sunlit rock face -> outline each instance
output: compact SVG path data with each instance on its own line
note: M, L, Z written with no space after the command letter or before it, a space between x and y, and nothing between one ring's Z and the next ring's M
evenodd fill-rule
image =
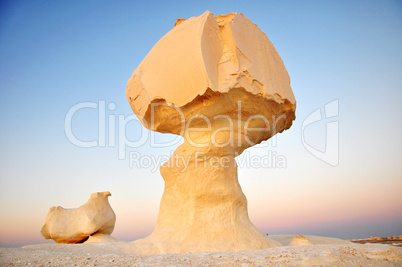
M238 183L236 162L234 158L247 148L268 139L277 133L290 128L295 117L296 102L290 84L290 80L283 62L267 36L253 23L241 13L233 13L216 17L208 11L200 16L187 19L178 19L173 29L164 36L151 50L134 72L127 84L126 95L132 109L146 128L155 131L180 135L184 137L184 143L178 147L168 162L161 166L161 173L165 182L165 188L161 203L157 224L153 233L147 238L135 241L137 246L151 253L224 250L245 250L260 249L279 245L276 241L270 240L264 235L250 222L247 211L247 201Z
M114 229L116 218L115 214L108 201L108 197L111 196L110 192L99 192L97 193L93 193L87 202L83 205L75 209L65 209L59 206L50 208L44 223L41 229L41 234L47 239L52 239L58 243L77 243L83 241L92 235L97 234L101 234L110 235Z

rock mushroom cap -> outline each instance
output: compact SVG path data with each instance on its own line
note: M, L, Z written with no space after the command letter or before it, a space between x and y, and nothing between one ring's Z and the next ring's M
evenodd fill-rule
M242 126L251 116L260 115L265 116L272 126L277 118L282 115L281 122L276 124L268 133L255 139L256 142L260 142L290 127L295 117L296 102L290 84L290 79L282 60L267 36L253 23L241 13L232 13L215 17L211 12L207 11L200 16L187 19L178 19L173 29L158 41L134 72L127 84L126 95L132 109L146 128L159 132L183 135L189 126L185 122L200 114L206 119L213 121L214 117L225 115L236 120L240 120ZM222 124L221 122L211 124L212 130ZM242 117L238 119L239 109ZM196 121L191 127L197 126ZM254 124L262 126L261 122Z

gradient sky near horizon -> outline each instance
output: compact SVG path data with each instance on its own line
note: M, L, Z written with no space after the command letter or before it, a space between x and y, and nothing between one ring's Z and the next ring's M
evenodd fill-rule
M291 78L291 85L297 101L296 118L292 127L272 140L244 152L246 157L263 157L267 160L286 159L285 169L268 166L259 168L244 164L239 169L239 181L248 200L250 220L262 231L271 234L310 234L347 238L402 235L402 122L402 5L399 1L135 1L0 1L0 247L49 242L38 233L49 209L53 205L73 208L84 204L92 192L111 191L109 200L117 216L116 228L112 235L121 240L133 240L148 235L155 225L163 189L163 180L156 166L130 166L129 153L134 152L157 159L170 154L181 142L165 147L155 147L151 141L161 144L176 140L174 136L149 132L136 120L124 125L122 120L133 114L125 97L125 89L128 78L157 41L172 28L177 18L197 17L208 10L216 15L239 11L260 27L273 43L283 60ZM324 151L326 146L327 122L338 122L339 164L333 166L312 155L306 147ZM77 138L86 141L105 141L105 145L91 148L77 147L66 137L65 119L69 109L81 103L97 105L96 109L81 109L72 117L72 131ZM311 113L338 99L338 116L313 123L304 129L304 143L302 139L302 124ZM146 138L141 146L134 148L117 146L124 136L133 141ZM105 104L106 131L99 128L98 117ZM119 160L119 152L126 156Z

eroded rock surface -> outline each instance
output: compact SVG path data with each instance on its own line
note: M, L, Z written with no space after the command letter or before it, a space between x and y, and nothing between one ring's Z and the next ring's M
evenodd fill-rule
M111 192L99 192L97 193L93 193L87 202L78 208L74 209L65 209L59 206L50 208L44 223L41 229L41 234L47 239L52 239L58 243L77 243L82 241L95 234L103 234L110 235L114 229L116 217L108 201L108 197L111 196Z

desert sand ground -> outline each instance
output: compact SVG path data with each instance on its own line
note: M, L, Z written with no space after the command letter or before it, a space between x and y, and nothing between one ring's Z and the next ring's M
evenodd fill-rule
M402 266L402 248L381 244L355 244L344 240L311 236L305 236L315 245L291 245L293 236L269 236L280 242L283 246L263 250L220 252L207 252L151 255L143 255L129 249L131 242L109 242L74 244L43 244L24 246L20 248L0 248L0 266L20 266L24 265L39 266Z

